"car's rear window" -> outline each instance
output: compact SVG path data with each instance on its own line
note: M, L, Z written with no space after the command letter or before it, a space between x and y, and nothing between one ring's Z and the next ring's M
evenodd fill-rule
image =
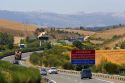
M57 69L53 67L53 68L50 69Z
M83 70L83 72L91 73L90 72L92 71L88 70Z
M41 71L46 71L46 69L41 69Z

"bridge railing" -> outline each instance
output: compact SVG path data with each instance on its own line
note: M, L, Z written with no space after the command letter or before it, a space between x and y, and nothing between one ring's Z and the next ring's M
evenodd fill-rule
M95 77L99 77L111 79L118 80L125 81L125 76L116 75L112 75L99 73L93 73L91 74ZM80 75L80 71L68 70L58 69L58 72L66 74L75 75Z

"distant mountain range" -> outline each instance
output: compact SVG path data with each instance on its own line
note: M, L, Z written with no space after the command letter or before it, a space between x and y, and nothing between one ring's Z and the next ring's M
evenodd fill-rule
M102 26L107 26L121 24L125 24L125 15L124 11L123 13L81 13L69 15L70 14L62 14L50 13L34 12L20 12L12 11L0 10L0 19L4 19L13 20L15 21L24 23L29 24L33 24L42 26L57 27L74 27L85 26L89 27Z

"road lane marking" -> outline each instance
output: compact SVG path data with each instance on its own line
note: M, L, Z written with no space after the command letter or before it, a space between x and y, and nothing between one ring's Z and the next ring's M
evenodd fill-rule
M109 81L96 78L94 79L102 81L109 83L115 83L110 81Z
M69 80L72 79L68 77L67 79Z
M81 83L83 83L82 81Z
M70 74L60 73L62 75L69 76L73 76L78 77L79 75Z
M75 80L75 82L78 82L78 80Z

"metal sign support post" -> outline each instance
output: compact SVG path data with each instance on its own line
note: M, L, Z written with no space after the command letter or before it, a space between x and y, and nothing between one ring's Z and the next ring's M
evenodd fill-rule
M40 48L41 46L42 41L40 39Z

